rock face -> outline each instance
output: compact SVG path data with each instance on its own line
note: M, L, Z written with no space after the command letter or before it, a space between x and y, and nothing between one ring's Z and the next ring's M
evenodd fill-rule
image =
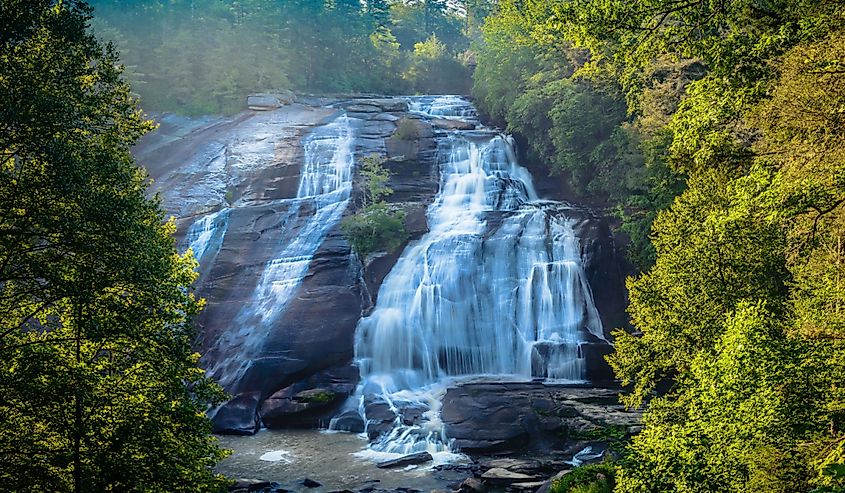
M337 223L326 231L287 303L259 339L238 336L246 329L241 313L281 245L293 242L303 235L316 206L292 201L300 189L308 136L346 112L354 137L350 150L359 158L376 152L386 157L393 194L388 201L406 211L406 226L412 242L427 232L426 210L439 188L437 161L438 138L465 123L449 120L429 121L409 112L408 102L400 98L368 98L339 101L319 100L323 107L295 103L292 94L267 93L249 96L247 103L252 110L231 118L193 120L168 116L161 117L161 128L136 146L135 155L154 180L153 191L161 194L163 207L178 220L177 240L185 247L192 245L201 265L198 293L208 304L198 321L201 336L198 342L206 368L216 369L245 344L254 345L249 362L225 375L225 387L234 398L213 412L215 431L225 433L253 433L260 427L322 427L356 386L359 374L351 366L355 328L361 316L372 308L380 285L403 250L375 255L363 264L352 252ZM605 221L576 207L580 215L579 226L590 278L602 320L618 316L617 293L623 291L613 239ZM481 426L492 434L483 439L466 431L479 418L459 404L471 398L449 392L456 404L444 407L444 415L464 445L493 448L532 440L530 432L516 430L511 423L499 430ZM498 423L532 421L528 415L514 414L499 401L488 404L498 410L491 419ZM599 357L588 373L595 380L607 380L609 373ZM360 202L360 191L355 180L346 214L352 213ZM362 432L364 424L351 415L344 417L349 429ZM405 120L415 128L410 136L396 134L396 127ZM600 355L608 346L597 343L584 350ZM384 413L386 427L397 416Z
M288 104L292 104L296 99L295 94L289 91L282 91L284 92L272 93L264 93L251 95L247 97L247 106L250 110L257 111L267 111L274 110Z
M408 455L394 459L382 462L377 464L378 468L386 469L404 467L411 465L417 465L432 461L433 459L432 454L426 452L417 453Z
M541 382L525 383L474 383L461 385L449 389L443 401L441 416L445 424L447 436L455 440L455 444L460 450L470 453L483 453L524 450L545 451L563 449L567 443L586 446L591 441L599 445L603 436L631 433L637 430L642 415L638 412L627 411L618 402L619 389L608 389L545 384Z

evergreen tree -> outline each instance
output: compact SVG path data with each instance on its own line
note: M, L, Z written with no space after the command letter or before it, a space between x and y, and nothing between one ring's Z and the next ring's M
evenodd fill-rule
M195 261L174 251L173 223L166 223L157 202L146 198L146 177L130 158L129 147L153 126L140 113L122 76L114 48L99 43L86 29L92 13L83 1L8 0L0 8L0 274L0 457L0 481L6 491L62 491L85 492L120 491L219 491L226 483L210 470L223 455L211 434L205 408L222 397L218 387L206 379L191 348L193 334L190 318L201 306L190 292Z

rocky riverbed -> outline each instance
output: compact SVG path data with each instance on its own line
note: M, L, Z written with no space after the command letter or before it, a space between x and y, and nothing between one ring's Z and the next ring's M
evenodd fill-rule
M624 409L617 401L618 389L554 384L549 382L509 382L475 381L452 386L444 399L442 415L449 434L465 455L451 463L436 464L430 460L411 460L412 464L391 468L377 467L392 457L378 455L366 450L367 436L353 433L329 433L312 430L265 430L253 436L221 436L222 445L233 450L233 456L220 464L219 471L231 477L259 478L238 483L235 491L379 492L442 491L474 492L491 491L543 491L553 479L582 464L602 461L615 455L614 446L639 430L641 416L639 412Z

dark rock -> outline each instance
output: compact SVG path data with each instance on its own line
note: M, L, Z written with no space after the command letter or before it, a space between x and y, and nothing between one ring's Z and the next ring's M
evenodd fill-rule
M326 424L336 410L354 390L358 376L357 368L351 365L346 365L321 372L276 392L263 402L259 412L263 423L269 428L315 428Z
M390 432L393 428L397 416L388 404L382 400L369 400L368 397L365 401L365 413L367 420L366 430L370 440L374 440L383 434Z
M458 489L461 493L485 493L488 489L482 480L474 477L470 477L461 483Z
M448 389L441 412L447 434L463 452L474 453L531 450L541 452L556 450L568 443L572 443L571 434L590 432L606 427L621 427L627 429L638 426L642 413L626 410L617 400L619 390L561 385L551 385L540 382L525 383L467 383ZM514 471L531 473L536 464L529 462L492 462L480 464L499 469L516 468L517 463L522 464ZM564 464L541 464L538 470L562 469ZM570 457L586 445L577 441L580 448L572 451Z
M357 411L347 411L335 417L333 424L335 430L346 431L356 433L362 433L365 429L365 424L363 419Z
M306 478L299 483L308 488L316 488L322 486L322 484L309 478Z
M376 115L375 115L370 119L375 120L394 122L400 120L400 117L394 114L388 113L380 113Z
M530 481L524 482L514 483L510 484L507 489L508 492L535 492L536 490L544 485L544 481Z
M408 455L394 459L381 462L377 464L377 467L383 469L403 467L410 465L417 465L432 461L433 459L430 453L426 452L417 453Z
M252 479L239 478L235 480L229 488L229 491L233 491L242 492L240 491L251 492L260 491L272 488L278 484L267 481Z
M586 378L595 385L612 385L615 380L615 375L612 369L604 357L611 354L615 351L613 347L603 341L583 343L579 346L586 363Z
M258 422L256 418L257 409L259 401L257 395L253 394L242 394L224 404L213 413L213 432L218 434L249 435L256 433L258 430Z

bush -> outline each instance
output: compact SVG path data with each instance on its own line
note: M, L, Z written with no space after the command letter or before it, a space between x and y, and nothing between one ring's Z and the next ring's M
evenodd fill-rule
M372 253L378 251L384 251L391 252L396 250L408 237L404 224L405 214L403 210L391 210L386 203L377 203L371 205L354 215L344 219L341 226L352 247L360 257L365 258Z
M389 180L389 172L384 166L384 158L377 153L363 158L358 176L359 184L362 193L360 205L362 209L354 215L348 217L343 220L341 227L352 247L360 257L364 258L377 251L393 252L409 237L404 224L405 214L403 210L391 209L383 199L394 193L392 189L386 185Z
M553 483L550 493L612 493L615 483L615 467L611 464L597 464L578 467Z

